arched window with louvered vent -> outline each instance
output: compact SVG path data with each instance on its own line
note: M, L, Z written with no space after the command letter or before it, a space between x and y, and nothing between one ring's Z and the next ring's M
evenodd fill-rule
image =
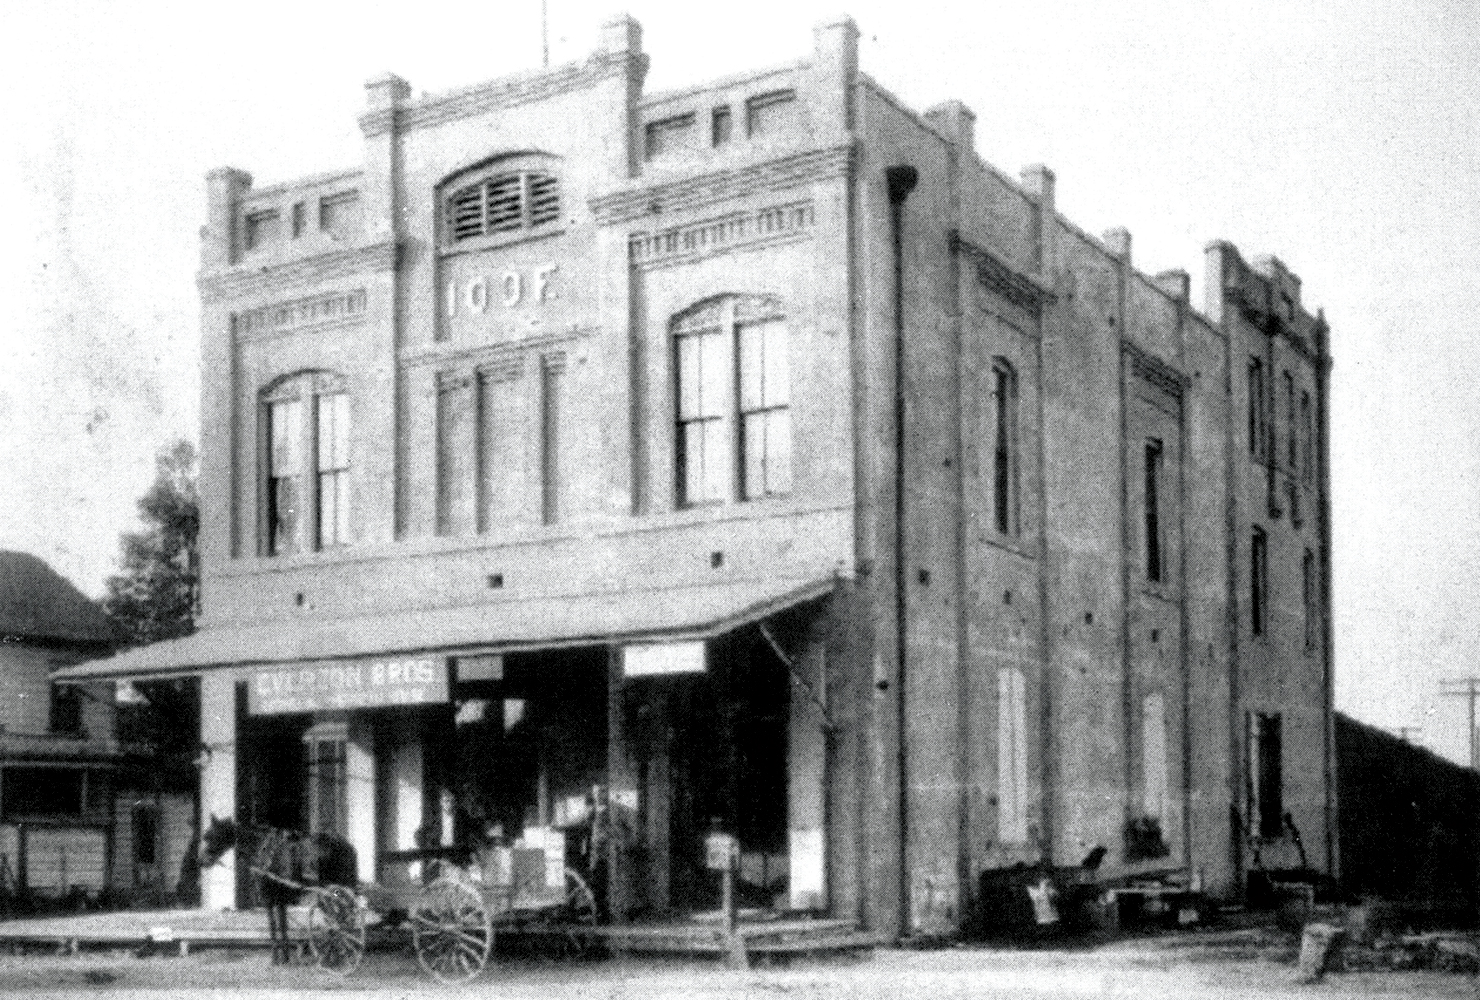
M445 241L449 244L547 226L557 222L560 216L559 180L551 174L534 171L506 171L483 176L474 182L456 187L447 195L445 203Z

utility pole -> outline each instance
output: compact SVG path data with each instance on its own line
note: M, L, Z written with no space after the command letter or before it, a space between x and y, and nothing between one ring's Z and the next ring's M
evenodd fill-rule
M549 66L548 12L548 0L541 0L541 23L542 45L542 67L547 70Z
M1480 771L1480 747L1477 747L1476 734L1476 714L1477 698L1480 698L1480 677L1471 676L1467 678L1450 679L1443 682L1448 686L1442 693L1446 696L1468 697L1469 746L1470 756L1470 768Z

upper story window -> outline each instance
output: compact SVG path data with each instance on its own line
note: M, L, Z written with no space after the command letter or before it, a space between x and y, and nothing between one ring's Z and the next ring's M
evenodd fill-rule
M1016 372L1006 359L996 358L992 368L992 448L994 525L999 534L1016 535L1020 533L1018 486L1019 455L1017 417L1018 397Z
M1308 485L1314 481L1314 428L1310 392L1301 392L1300 413L1302 444L1301 454L1303 459L1301 478Z
M283 555L347 544L350 538L349 429L349 399L341 378L322 372L306 372L278 382L263 397L264 442L261 550L265 555Z
M444 244L451 245L479 238L539 229L556 223L560 217L560 196L558 179L552 174L532 170L495 172L481 176L474 182L455 187L444 198Z
M1268 572L1268 546L1266 532L1255 526L1252 530L1250 566L1250 611L1251 631L1253 635L1264 635L1268 628L1269 583Z
M344 240L352 236L359 224L360 205L358 191L350 190L319 198L318 221L320 230L336 240Z
M762 94L749 99L746 103L748 136L755 137L776 134L790 129L795 123L797 112L796 92L788 89Z
M1262 360L1256 357L1250 357L1248 369L1248 430L1250 455L1261 461L1267 457L1267 422L1265 404L1265 390L1264 370Z
M50 690L49 721L48 729L53 735L74 736L83 736L82 695L78 688L68 685L52 684Z
M244 241L246 250L254 250L278 238L281 220L277 209L249 212L244 219Z
M711 117L711 141L713 146L717 148L729 143L732 137L733 123L731 110L728 105L714 107Z
M789 338L784 314L776 300L747 296L732 296L707 302L677 317L672 324L675 365L677 499L679 506L696 506L736 498L747 500L787 493L791 485L791 429L789 407Z
M692 150L695 145L696 123L696 115L692 112L649 123L645 126L645 158L650 160L666 155L681 153Z
M1162 488L1163 466L1163 443L1157 439L1148 439L1145 444L1144 459L1144 494L1143 509L1145 544L1145 567L1147 579L1154 582L1162 582L1164 575L1164 549L1162 533L1160 496Z
M1306 549L1303 554L1302 569L1302 598L1304 622L1304 648L1308 653L1315 649L1319 639L1320 607L1315 555L1311 549Z
M1285 391L1286 413L1287 447L1286 462L1292 474L1298 469L1298 455L1296 405L1296 396L1294 378L1290 372L1284 371L1283 378Z

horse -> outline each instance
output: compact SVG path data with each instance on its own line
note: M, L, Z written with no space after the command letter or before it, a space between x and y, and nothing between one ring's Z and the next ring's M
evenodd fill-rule
M328 833L305 834L301 832L263 826L239 826L232 818L219 818L213 815L209 826L201 836L200 865L202 869L213 867L234 846L242 856L249 856L268 915L273 964L287 964L290 954L286 907L297 903L309 887L339 885L354 889L358 882L357 854L354 847L342 837Z

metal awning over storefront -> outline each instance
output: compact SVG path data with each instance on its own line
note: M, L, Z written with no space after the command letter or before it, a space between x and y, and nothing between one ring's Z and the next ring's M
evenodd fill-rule
M260 624L223 625L57 671L52 678L59 681L117 680L177 676L219 667L425 652L463 654L472 651L503 652L586 645L641 642L672 642L708 639L830 593L837 584L834 577L806 581L784 580L730 582L714 585L643 589L518 600L451 608L414 609L365 617L316 620L309 618Z

